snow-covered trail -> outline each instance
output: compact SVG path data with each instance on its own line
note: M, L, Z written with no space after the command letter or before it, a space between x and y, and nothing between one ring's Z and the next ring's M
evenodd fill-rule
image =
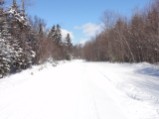
M159 81L155 80L158 78L156 75L151 77L144 74L140 74L133 71L142 67L138 66L123 65L123 66L117 64L103 63L88 63L81 61L73 61L61 64L56 67L52 67L50 64L45 67L35 67L35 68L7 78L0 81L0 119L158 119L159 117L159 87ZM142 88L137 81L142 81L146 84L142 86L148 85L147 82L151 86L150 82L147 81L147 78L151 78L151 83L156 84L156 88Z

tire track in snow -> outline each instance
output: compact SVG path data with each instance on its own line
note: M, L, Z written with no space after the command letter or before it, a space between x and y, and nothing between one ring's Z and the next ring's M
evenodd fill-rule
M95 116L90 114L92 113L90 112L89 111L90 117L90 119L92 119L92 117L96 119L101 119L100 116L99 112L95 98L95 96L91 87L91 83L90 85L91 82L87 79L89 79L89 73L87 72L89 72L87 68L88 68L86 64L84 62L82 66L84 69L84 76L83 77L85 81L87 88L86 86L88 93L88 95L91 97L89 97L91 101L92 104L93 102L93 109L94 111L92 112L95 112Z
M140 75L139 77L133 76L133 74L136 75L130 70L127 71L131 73L120 75L122 74L120 73L124 73L126 72L118 71L120 72L119 75L117 70L116 74L120 76L115 79L116 80L120 79L119 80L119 81L123 78L122 76L124 75L124 79L127 79L123 82L120 82L116 81L113 87L119 89L117 90L129 97L130 98L128 101L128 98L125 98L125 102L123 104L128 106L125 107L129 107L130 105L130 110L128 110L134 114L132 115L137 115L136 118L149 119L158 119L158 115L159 113L158 108L153 107L153 104L149 104L155 99L149 100L145 100L145 98L151 97L152 99L150 92L146 92L146 90L143 90L142 87L138 87L137 85L134 85L134 83L136 80L140 80ZM107 72L102 72L105 70L101 69L101 67L99 64L96 68L102 76L106 78L109 82L109 83L113 84L114 82L114 79L110 78L104 74ZM121 85L120 87L121 83L123 84L124 83L128 85L129 85L130 82L131 86L133 86L133 90L131 90L127 85L124 91L122 88L125 86L121 87ZM141 108L135 108L132 106L135 105L137 105ZM143 74L141 79L143 80L143 81L148 79L144 79L144 78ZM130 77L134 80L132 80L127 77ZM133 107L135 109L133 110L132 111ZM149 111L150 113L150 114L148 113ZM117 66L116 68L118 68ZM156 105L158 105L157 103ZM136 113L135 111L136 109ZM144 113L145 111L145 115Z
M103 77L96 67L95 68L93 64L93 67L88 64L84 64L86 65L85 71L86 70L85 72L87 73L86 76L87 83L89 91L89 93L90 93L92 97L92 101L94 106L94 109L96 113L96 118L99 119L104 119L103 117L107 116L105 117L113 119L119 119L117 118L122 117L122 119L127 119L123 112L121 111L120 107L115 100L111 97L109 93L104 91L103 89L109 85L111 80L108 77L104 76L104 78ZM100 101L103 101L101 102L106 103L105 107L102 108L104 109L101 109L101 105ZM102 82L103 86L101 88L98 84L96 85L97 82L100 82L100 85ZM107 78L108 82L105 80L104 80L105 78L106 80ZM114 88L113 90L112 94L114 92ZM112 86L109 90L112 88L113 88ZM105 111L101 111L103 110L107 110ZM116 115L113 114L116 113ZM115 109L112 109L113 108ZM117 110L118 109L120 110Z

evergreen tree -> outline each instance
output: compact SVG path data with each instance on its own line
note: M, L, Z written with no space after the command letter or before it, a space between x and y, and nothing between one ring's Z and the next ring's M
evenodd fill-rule
M55 25L57 26L53 26L51 29L51 30L48 35L48 38L52 40L56 45L60 46L62 42L61 28L60 25Z
M72 45L71 41L70 34L68 33L65 39L65 47L64 45L65 49L64 47L65 51L64 50L65 53L65 58L69 60L70 60L72 51Z
M66 37L66 46L67 46L70 51L72 47L72 45L70 36L69 32Z
M44 35L43 26L41 22L39 25L39 34L38 32L39 36L40 37L42 37L40 38L44 37Z
M7 41L3 39L3 31L4 31L3 29L5 21L4 20L5 17L3 8L4 2L3 0L0 0L0 78L1 78L9 72L10 67L9 63L11 62L7 59L6 55L7 56L9 55L7 54L9 49L11 48L9 47L8 49L8 43Z
M15 0L14 0L13 4L11 8L8 12L10 14L11 24L13 24L12 30L16 31L14 32L13 33L13 37L18 40L20 46L23 50L23 54L21 58L22 58L23 64L22 62L21 68L24 69L30 66L31 65L33 60L35 56L35 52L32 50L31 43L31 29L29 24L28 23L27 17L25 13L24 5L24 1L22 1L22 8L20 11L17 5Z
M60 25L55 25L57 26L53 26L50 31L48 35L48 38L51 42L52 40L52 48L53 46L52 51L52 57L55 59L60 60L65 58L65 56L64 52L65 54L64 49L64 43L62 42L62 38L61 29Z
M6 10L5 12L3 9L3 2L0 1L0 44L0 77L2 77L8 74L9 73L13 73L19 71L28 67L32 64L32 61L35 56L35 54L33 50L32 49L30 42L31 39L30 34L31 32L30 27L27 22L26 16L24 12L20 11L16 3L16 0L13 0L13 4L10 9Z
M12 70L14 66L16 61L20 59L18 58L20 57L22 53L22 49L20 48L18 43L17 40L12 40L12 37L10 32L9 31L9 25L7 21L7 13L2 9L1 8L0 20L1 18L1 23L0 40L0 77L2 77L13 71L14 70Z
M55 39L56 28L55 24L51 29L48 35L48 38L52 40Z
M60 45L61 45L62 41L62 39L61 28L59 24L57 24L56 29L56 43Z
M3 11L4 0L0 0L0 32L2 32L2 29L4 21L4 9Z

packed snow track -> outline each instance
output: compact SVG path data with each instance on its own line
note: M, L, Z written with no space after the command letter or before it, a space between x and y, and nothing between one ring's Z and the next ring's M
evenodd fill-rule
M10 76L0 80L0 119L159 119L159 72L157 67L151 65L146 63L136 64L122 64L100 63L87 62L78 60L60 63L55 67L50 62L40 66L35 66L31 69L29 69L18 74Z

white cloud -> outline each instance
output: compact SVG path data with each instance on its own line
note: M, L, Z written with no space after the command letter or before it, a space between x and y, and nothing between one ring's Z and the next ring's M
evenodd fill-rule
M87 23L81 26L76 26L75 29L82 30L82 31L86 37L92 37L101 32L102 28L102 25L101 24Z
M64 40L69 32L71 39L75 39L74 38L73 32L69 31L65 29L61 29L62 36L62 40L63 38Z
M80 26L76 26L73 28L82 32L82 33L80 38L78 38L79 40L79 44L83 44L82 45L86 43L86 42L90 40L102 31L103 27L103 25L101 24L90 23L92 22L88 23L87 23Z
M81 45L84 45L88 40L88 38L81 38L79 41L80 46Z

